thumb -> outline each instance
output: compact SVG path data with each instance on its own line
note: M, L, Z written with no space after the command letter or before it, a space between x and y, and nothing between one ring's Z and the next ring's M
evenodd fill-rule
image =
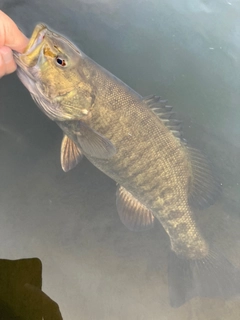
M0 10L0 47L3 46L7 46L16 51L21 52L24 50L28 43L28 40L26 36L19 30L17 26L11 18L7 16L4 12Z

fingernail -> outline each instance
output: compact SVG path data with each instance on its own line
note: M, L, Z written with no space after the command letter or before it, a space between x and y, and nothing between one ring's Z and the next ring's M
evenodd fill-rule
M10 60L11 62L13 58L12 51L10 48L6 47L2 47L1 49L0 47L0 53L3 59L6 64L10 62Z

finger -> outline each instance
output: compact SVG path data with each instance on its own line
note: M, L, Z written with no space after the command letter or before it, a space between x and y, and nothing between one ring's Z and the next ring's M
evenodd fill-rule
M4 76L5 74L5 64L1 55L0 53L0 78Z
M23 52L28 43L28 40L26 36L19 30L17 26L11 18L1 11L0 12L0 46L4 45L10 47L10 48L19 52Z
M7 74L11 73L16 70L16 64L13 58L12 50L8 47L4 47L0 48L0 54L2 59L3 65L4 63L3 69L4 67L5 74Z

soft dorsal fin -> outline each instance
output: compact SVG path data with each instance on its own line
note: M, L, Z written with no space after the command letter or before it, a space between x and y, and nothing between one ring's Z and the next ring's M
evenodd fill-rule
M80 162L83 157L83 155L79 147L66 135L64 135L61 146L61 164L63 171L67 172L68 171L72 169Z
M188 147L186 140L182 136L182 130L181 121L174 119L175 114L172 111L172 107L167 105L167 101L162 99L158 96L152 95L143 98L143 100L146 104L161 120L181 142L184 148L185 147L191 161L193 173L193 177L190 184L189 197L189 201L190 205L194 207L203 208L208 206L214 203L216 199L219 195L221 190L220 185L214 176L208 162L199 150L192 148Z
M192 180L190 185L189 194L189 204L194 207L200 208L201 209L209 206L213 204L219 196L221 192L221 186L217 179L214 176L207 160L203 154L199 150L189 147L185 147L188 153L191 161L192 167Z
M118 186L116 197L116 204L118 213L122 222L129 230L134 231L140 231L149 229L154 226L155 218L152 213L147 207L142 204L135 198L126 189L121 186Z
M158 96L154 95L150 95L143 98L143 100L146 104L161 120L164 124L166 126L169 128L176 138L179 138L182 142L182 122L174 118L176 113L172 112L172 106L167 105L167 100L163 100Z

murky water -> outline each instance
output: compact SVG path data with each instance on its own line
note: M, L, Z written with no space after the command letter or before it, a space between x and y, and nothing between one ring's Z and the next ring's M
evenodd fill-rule
M141 233L130 232L120 223L115 206L115 183L92 166L86 159L75 169L66 174L61 170L59 153L62 134L56 125L50 121L41 113L15 75L0 79L0 194L1 212L0 235L0 258L13 259L38 256L43 264L43 290L59 304L64 319L168 319L212 320L217 319L237 319L240 311L239 297L226 301L219 299L194 299L177 310L169 307L167 275L167 258L169 250L169 240L161 226L157 225L154 230ZM41 21L68 37L88 55L143 95L158 94L168 99L184 122L185 137L193 145L202 149L212 161L223 185L223 196L217 203L203 213L202 223L206 227L206 234L218 244L233 263L240 266L240 172L239 168L240 150L240 90L240 59L240 1L154 0L145 1L129 0L103 0L33 1L2 0L0 7L16 21L21 29L29 36L37 22Z

